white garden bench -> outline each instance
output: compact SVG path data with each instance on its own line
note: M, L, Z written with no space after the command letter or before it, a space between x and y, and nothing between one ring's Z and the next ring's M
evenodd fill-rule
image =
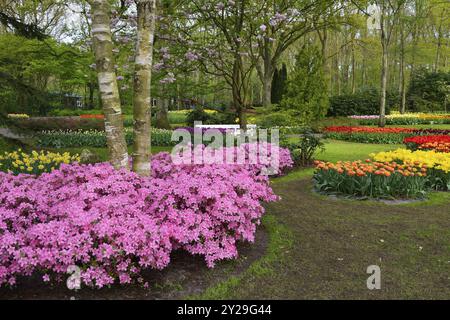
M239 135L241 131L241 130L239 125L195 125L195 128L208 129L222 129L232 131L235 136ZM247 133L252 135L256 133L257 127L256 125L247 125Z

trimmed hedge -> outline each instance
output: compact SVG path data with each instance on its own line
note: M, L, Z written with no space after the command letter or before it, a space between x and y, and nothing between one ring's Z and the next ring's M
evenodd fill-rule
M101 115L103 114L103 110L99 109L90 109L92 110L84 109L78 109L74 110L70 109L52 109L48 114L48 116L55 117L69 117L92 114Z
M328 116L345 116L358 115L377 114L379 113L380 95L379 91L374 88L369 88L353 94L347 94L330 97L330 106L328 112ZM397 95L388 92L386 102L386 114L390 114L390 110L398 103L398 99Z
M10 119L10 123L15 126L21 129L33 131L56 130L99 130L104 131L104 119L85 119L78 117L33 117L26 119Z

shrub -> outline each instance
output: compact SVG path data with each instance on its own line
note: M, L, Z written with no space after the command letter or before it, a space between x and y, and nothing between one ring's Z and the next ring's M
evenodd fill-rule
M324 117L327 113L329 105L329 101L327 93L327 86L323 70L323 60L319 49L315 46L304 46L299 52L296 57L295 69L291 72L288 80L287 87L280 104L284 110L291 110L293 115L297 119L297 123L308 124L312 121Z
M101 115L103 114L103 110L97 109L88 110L84 109L52 109L48 114L48 116L57 117L72 117L84 115L91 115L89 114L96 115Z
M210 113L210 118L207 122L206 124L231 124L236 123L236 117L235 113L228 111L221 111L223 112L218 112Z
M332 116L334 117L339 116L368 115L379 114L380 95L378 90L374 88L368 88L353 94L347 94L330 97L330 106L328 112L328 116ZM388 92L386 102L386 114L389 114L391 109L398 103L398 97L394 94Z
M204 123L208 123L211 118L211 114L206 112L202 107L196 107L188 113L186 117L186 121L189 126L193 127L195 122L196 121L200 121Z
M272 79L271 92L271 103L274 104L280 104L282 98L286 91L286 88L288 76L287 68L285 63L283 63L281 69L276 68Z
M408 109L415 111L440 111L445 110L449 102L450 90L450 72L431 72L423 68L419 68L412 75L410 85L407 94L407 99Z
M189 126L193 127L195 122L196 121L200 121L204 124L232 124L236 122L236 116L234 112L225 111L219 112L215 110L208 110L201 107L196 107L187 114L185 121Z
M295 123L294 122L291 116L285 113L280 112L260 117L257 121L257 125L262 128L271 128L276 127L293 125Z
M236 246L238 241L254 241L256 228L264 212L263 202L275 201L277 197L273 194L267 177L260 175L258 167L243 165L174 165L169 154L163 153L152 158L152 179L141 177L127 170L115 171L110 164L84 165L62 165L60 169L40 176L25 175L15 176L0 172L0 284L14 285L18 276L29 276L35 272L42 272L44 281L56 279L66 274L68 267L74 264L81 269L81 280L83 284L100 288L117 282L124 284L141 279L141 270L151 268L162 269L169 264L171 252L176 249L183 249L194 255L202 255L209 267L213 267L218 260L236 258L238 254Z
M168 113L168 117L169 123L174 124L179 124L186 123L187 113L188 110L182 110L178 111L169 111Z
M298 138L298 141L292 142L288 140L284 140L282 143L283 147L285 147L289 149L294 161L295 165L305 166L310 165L313 161L313 157L316 152L324 149L324 145L320 137L312 132L307 130Z
M427 169L425 166L405 164L398 164L395 162L373 162L369 159L364 163L361 161L332 163L316 162L317 167L314 177L315 187L317 191L329 194L338 194L356 197L373 198L415 198L422 197L426 194L427 188Z
M104 130L104 119L83 119L79 117L33 117L28 119L10 119L12 124L13 125L21 129L34 131L53 130Z
M11 173L17 175L22 173L39 175L45 172L50 172L58 167L62 164L67 164L81 161L78 155L71 156L68 152L63 154L42 151L40 152L34 151L30 154L25 154L20 148L18 151L10 152L6 152L2 155L0 155L0 170L2 171Z

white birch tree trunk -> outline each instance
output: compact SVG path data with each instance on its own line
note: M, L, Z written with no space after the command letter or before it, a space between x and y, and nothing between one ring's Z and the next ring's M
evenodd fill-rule
M153 60L153 47L155 27L156 11L157 7L156 0L137 0L137 37L134 80L134 135L133 158L133 171L142 176L150 176L151 172L151 164L150 160L151 148L151 76Z
M129 164L128 152L125 137L121 106L116 74L114 70L114 64L113 47L110 24L111 20L110 14L111 8L108 0L91 0L92 14L92 33L97 72L98 76L99 88L103 111L105 118L105 127L108 150L111 164L116 168L128 168Z

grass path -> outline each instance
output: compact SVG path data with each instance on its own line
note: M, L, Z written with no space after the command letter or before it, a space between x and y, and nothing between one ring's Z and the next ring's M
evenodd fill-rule
M335 162L340 160L343 161L350 161L364 159L368 158L371 153L375 153L383 151L395 150L399 148L404 148L404 145L382 144L365 144L334 140L325 140L325 148L324 152L318 152L315 157L320 160Z
M393 206L370 202L340 201L329 199L313 194L310 179L304 179L274 185L275 190L284 200L268 206L268 212L275 217L282 228L287 228L292 240L290 246L274 243L269 244L270 251L277 251L279 256L278 261L273 261L269 270L263 273L253 270L207 291L202 298L265 299L411 299L448 299L450 295L450 208L450 202L432 206L413 206L403 205ZM367 275L366 270L369 265L379 265L382 273L382 289L378 291L369 291L366 286Z
M281 201L267 206L268 214L263 226L269 229L269 243L266 255L239 276L234 276L223 282L208 289L196 298L215 299L411 299L449 299L450 292L450 193L432 194L429 202L404 205L388 205L372 201L337 200L314 194L311 179L312 169L295 171L284 177L275 179L273 185L275 192L282 197ZM325 152L317 157L328 161L366 159L370 153L402 147L389 145L371 145L343 142L327 141ZM367 268L370 264L380 266L382 274L382 290L372 292L366 288Z

